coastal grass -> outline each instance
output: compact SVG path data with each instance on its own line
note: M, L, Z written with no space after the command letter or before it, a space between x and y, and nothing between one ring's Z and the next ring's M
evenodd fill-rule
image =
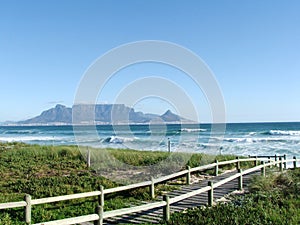
M94 170L87 167L85 158L78 149L78 146L45 146L24 144L24 143L12 142L14 143L0 143L0 203L19 201L24 199L25 194L30 194L33 199L55 196L65 195L99 190L101 185L106 189L121 185L101 176ZM34 206L32 210L32 223L44 221L54 220L77 216L94 213L97 203L97 197L92 197L88 198ZM171 157L169 153L165 152L144 151L117 149L105 149L107 152L120 161L127 164L137 166L144 166L156 164ZM150 200L148 188L139 188L137 189L105 196L105 206L104 211L127 207L141 200ZM0 210L0 224L24 224L24 208L17 208L15 209ZM178 153L173 156L178 161L188 158L186 165L193 167L198 166L205 162L209 157L203 154ZM159 193L172 190L177 187L171 186L167 184L160 184L156 186L156 192ZM235 156L227 155L217 157L219 161L234 159ZM234 165L224 167L224 169L232 169Z

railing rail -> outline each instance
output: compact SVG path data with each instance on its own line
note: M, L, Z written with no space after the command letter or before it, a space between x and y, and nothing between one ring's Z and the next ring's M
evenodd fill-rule
M67 225L73 224L82 223L86 222L99 220L99 215L95 214L90 214L92 215L88 215L76 217L65 219L58 220L54 221L45 222L33 224L34 225Z
M14 208L23 207L27 205L28 204L24 201L18 201L20 202L16 202L2 203L0 205L0 209L7 209Z
M82 198L92 197L101 195L101 192L99 191L95 191L93 192L88 192L76 194L61 196L54 197L44 198L39 199L31 200L31 204L34 205L50 203L52 203L60 201L70 200Z
M258 157L251 157L243 159L238 159L212 163L208 165L191 168L169 175L155 179L153 178L149 181L142 182L114 188L106 189L104 190L102 186L100 191L96 191L76 194L53 197L37 199L33 199L28 195L25 196L25 201L2 203L0 205L0 209L8 209L12 208L25 207L25 220L27 224L31 224L31 209L32 205L36 205L56 202L82 198L99 196L99 206L96 210L96 214L92 214L88 215L53 221L38 223L33 225L73 224L94 221L94 223L98 225L102 224L103 219L152 209L164 207L164 216L166 220L169 218L170 212L170 205L201 193L208 192L209 194L208 205L211 205L213 201L213 190L233 180L238 178L239 186L240 190L242 187L243 175L255 172L261 170L263 175L265 175L265 168L277 165L279 166L281 172L286 167L286 163L293 163L293 167L296 168L297 164L300 160L295 157L287 160L285 155L282 157L273 157L277 160L271 160L271 156L262 157L263 158L261 165L257 165L257 161ZM233 164L235 163L239 172L214 184L209 182L208 186L172 198L166 197L161 201L145 204L138 206L103 212L104 200L104 194L114 193L127 190L143 187L150 186L150 192L152 197L154 198L154 185L163 182L186 175L187 177L187 183L188 185L191 172L198 172L210 169L215 169L215 175L218 175L218 167L222 165ZM255 166L243 171L239 168L241 162L250 162L255 161Z

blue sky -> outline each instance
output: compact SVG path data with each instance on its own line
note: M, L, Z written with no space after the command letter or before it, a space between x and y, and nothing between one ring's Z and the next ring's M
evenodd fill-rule
M53 107L57 102L71 107L78 86L84 73L91 63L109 50L125 43L146 40L162 40L176 43L189 49L201 57L214 73L225 98L227 121L232 122L259 121L300 121L300 9L300 1L255 0L251 1L229 0L186 1L166 0L139 1L135 0L117 1L0 1L0 90L1 102L0 121L25 119L40 114L43 110ZM201 113L200 121L209 121L210 116L209 107L203 94L187 79L183 81L180 75L176 76L176 71L156 66L146 65L142 67L130 68L115 76L99 96L99 102L113 102L115 93L128 82L140 76L156 76L160 75L180 84L188 93ZM158 99L148 99L136 104L138 110L162 113L171 105Z

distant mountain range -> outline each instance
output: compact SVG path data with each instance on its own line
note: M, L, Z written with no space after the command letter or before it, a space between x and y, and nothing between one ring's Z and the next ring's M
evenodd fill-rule
M133 108L128 107L123 104L102 104L90 105L86 104L74 105L72 108L59 104L55 106L55 107L42 112L40 115L23 121L16 122L15 125L69 125L74 123L79 125L102 124L137 124L158 123L156 124L165 123L193 123L195 122L181 117L175 114L168 110L162 115L152 114L140 112L136 112Z

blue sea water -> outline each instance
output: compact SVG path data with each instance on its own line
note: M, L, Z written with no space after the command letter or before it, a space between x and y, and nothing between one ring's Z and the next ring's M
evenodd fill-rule
M281 155L286 154L290 159L293 155L300 159L300 122L294 123L238 123L226 124L226 129L224 134L217 131L213 130L211 124L175 125L129 125L131 126L119 125L115 126L109 125L99 125L95 127L91 126L86 126L76 127L76 135L74 135L74 131L72 126L0 126L0 142L12 142L16 141L34 144L49 145L77 145L98 147L102 147L144 150L153 150L168 151L168 140L170 144L171 151L182 151L224 154L251 155Z

